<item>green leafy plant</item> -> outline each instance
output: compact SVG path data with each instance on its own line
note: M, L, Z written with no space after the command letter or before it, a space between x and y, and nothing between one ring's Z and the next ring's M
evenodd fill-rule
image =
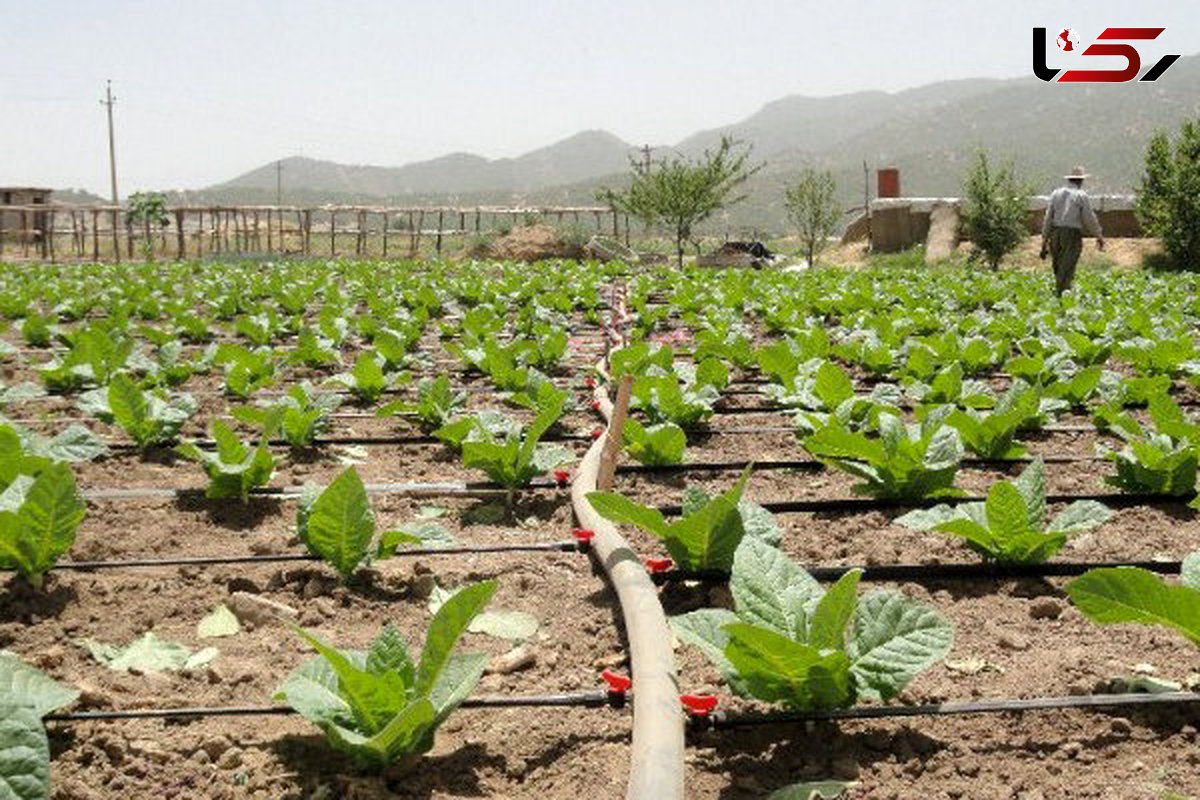
M330 647L305 630L296 627L296 632L320 654L294 671L277 690L273 699L292 708L323 730L331 745L365 765L383 767L405 756L425 753L433 746L435 731L476 686L488 659L487 655L454 653L456 643L471 622L484 609L498 588L493 580L466 586L447 599L432 618L419 662L414 664L403 636L388 624L365 651L343 651Z
M1128 623L1164 626L1180 633L1200 648L1200 553L1193 553L1183 560L1180 585L1169 584L1150 571L1132 567L1120 567L1093 569L1066 584L1066 590L1073 603L1089 619L1101 625Z
M1112 512L1100 503L1090 500L1075 501L1047 523L1045 470L1041 459L1033 461L1014 481L1000 481L990 486L986 502L965 503L955 506L939 505L929 509L916 509L896 519L897 524L917 530L936 530L960 537L987 560L1003 564L1024 564L1045 562L1064 546L1070 534L1101 525L1110 518Z
M1105 406L1098 408L1096 414L1103 427L1116 433L1127 441L1120 451L1108 451L1104 456L1115 463L1117 474L1105 477L1105 481L1125 491L1180 497L1194 492L1200 451L1200 425L1187 420L1181 408L1166 393L1150 397L1148 412L1154 424L1154 430L1148 429L1128 414ZM1190 503L1194 507L1200 507L1200 497Z
M461 443L464 466L483 470L491 480L507 488L511 491L528 485L533 478L573 460L573 454L561 445L542 444L539 440L559 418L563 412L565 396L557 395L540 407L537 415L523 436L517 431L510 429L501 437L496 436L493 431L481 425L476 425L477 438L468 437Z
M826 426L815 431L804 440L804 448L825 463L863 479L854 489L855 493L881 498L916 498L951 496L963 493L952 485L964 451L956 429L944 424L945 414L931 414L919 425L907 425L891 413L880 413L878 424L880 435L878 439L847 430L838 420L831 418Z
M120 373L113 376L106 390L107 405L113 421L127 433L141 451L172 443L177 440L180 430L198 409L198 405L191 395L183 394L168 398L164 398L152 392L143 392L126 374Z
M60 684L7 650L0 650L0 788L1 796L15 800L46 800L51 797L50 768L51 750L42 719L54 710L71 704L79 697L80 691Z
M441 374L434 378L423 378L417 385L417 402L399 401L386 404L377 411L377 416L387 416L397 413L411 412L416 414L422 428L428 431L434 431L448 424L458 412L465 408L467 401L467 393L460 391L456 392L452 390L449 377L445 374Z
M376 536L376 520L364 485L354 466L345 469L328 487L318 493L313 486L301 498L297 520L297 535L309 552L319 557L339 572L344 581L348 579L358 567L372 557L385 557L394 553L401 544L418 544L424 540L417 534L401 531L385 531Z
M272 385L276 375L276 363L273 353L267 348L252 351L238 345L223 343L215 350L212 360L213 365L224 367L225 373L225 387L227 392L236 397L246 399L259 389Z
M314 445L315 438L328 429L331 414L341 402L339 397L332 393L318 393L309 382L304 381L290 387L277 401L269 405L235 407L231 413L235 419L259 428L262 437L268 439L280 434L292 448L308 448Z
M623 436L626 451L640 463L651 466L662 466L681 464L686 445L686 435L681 427L669 422L644 427L637 419L627 418L624 425Z
M983 459L992 460L1007 460L1020 458L1027 454L1026 448L1013 440L1021 427L1023 418L1019 413L1007 412L982 413L957 409L945 417L945 424L957 430L966 449Z
M76 531L86 512L86 507L77 492L73 472L68 465L23 455L10 430L0 442L5 459L3 475L4 488L0 495L0 567L16 571L33 585L40 588L44 575L74 543Z
M251 489L264 486L268 483L274 471L275 461L266 444L265 438L252 448L244 444L227 424L218 419L212 422L211 431L216 447L215 452L202 450L194 442L186 442L177 446L176 450L180 455L201 465L209 479L206 495L209 499L240 497L245 502Z
M806 572L773 547L753 537L746 537L735 552L729 586L735 609L703 609L672 618L671 626L680 640L698 647L719 669L730 688L738 694L803 710L846 707L858 700L888 700L899 694L918 674L948 654L953 640L952 623L933 609L894 590L876 590L858 600L856 589L862 570L851 569L826 591Z
M373 405L385 391L409 379L408 373L385 373L373 354L369 353L360 353L350 373L340 373L329 380L330 383L345 387L360 405Z
M691 490L686 494L681 519L669 523L657 508L641 505L615 492L591 492L587 497L593 508L604 518L617 523L633 525L662 540L675 564L685 570L728 570L733 561L734 552L747 533L774 543L779 541L779 530L770 514L760 506L742 498L752 467L748 466L733 487L714 498L697 490Z
M719 397L719 391L710 384L687 383L681 380L675 375L648 374L637 378L633 382L631 407L645 412L653 423L669 422L685 429L693 428L713 414L713 405Z

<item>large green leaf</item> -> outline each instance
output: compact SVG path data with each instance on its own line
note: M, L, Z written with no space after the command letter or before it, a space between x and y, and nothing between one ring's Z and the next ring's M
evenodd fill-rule
M849 671L850 662L843 651L824 652L810 645L796 642L771 630L743 623L733 623L725 626L729 641L725 649L725 656L754 697L771 702L781 702L798 709L835 708L853 702L854 690Z
M490 580L470 585L459 590L440 607L430 624L416 675L415 691L418 696L429 696L448 662L453 648L474 617L484 609L498 588L496 581Z
M298 527L299 536L309 550L335 568L344 578L348 578L367 556L375 530L375 518L364 486L355 468L351 466L342 472L319 496L301 517Z
M881 590L870 593L861 599L855 613L853 634L847 651L860 696L885 700L895 696L921 671L945 656L953 643L953 628L949 620L930 607L906 597L897 591Z
M807 643L821 650L828 649L844 650L846 643L846 627L854 611L857 600L857 587L862 574L862 569L852 569L843 574L826 592L817 604L809 623Z
M1200 591L1189 586L1172 586L1147 570L1129 567L1092 569L1067 584L1066 589L1072 601L1087 617L1100 624L1131 623L1163 625L1179 631L1195 644L1200 645Z
M1200 591L1200 552L1196 552L1189 555L1183 559L1181 570L1181 583L1185 586Z
M985 506L991 535L1001 540L1020 536L1031 529L1029 515L1024 499L1014 485L1006 481L994 483L989 490Z
M675 522L668 525L663 539L672 557L683 569L729 569L737 547L742 540L745 532L738 504L750 473L750 467L746 468L733 488L709 501L696 511Z
M194 653L183 644L161 639L152 632L148 632L124 646L116 645L87 638L78 641L96 660L114 671L174 671L201 667L215 659L219 652L214 648L205 648Z
M141 446L149 433L148 428L150 422L148 404L144 394L124 372L114 375L108 386L108 400L115 422Z
M817 368L812 389L813 394L820 400L825 410L830 411L834 410L844 401L854 396L853 383L843 369L831 361L825 361Z
M50 794L49 765L50 761L50 749L40 716L30 708L7 705L0 702L0 800L49 800Z
M15 654L6 650L0 650L0 706L17 706L31 709L39 718L56 709L74 702L79 695L79 691L59 683L35 668L25 663Z
M1069 533L1076 532L1092 528L1107 522L1111 517L1112 513L1107 507L1097 501L1089 500L1081 500L1074 502L1053 518L1047 526L1048 531Z
M726 609L707 608L700 609L670 618L670 625L673 632L680 641L695 646L718 667L726 681L732 683L732 679L736 677L736 672L724 654L724 650L728 643L728 637L724 630L724 626L739 621L739 616Z
M817 782L805 782L790 785L777 790L768 795L766 800L836 800L856 784L851 782L831 781L821 781Z
M399 673L392 671L375 674L359 666L346 654L322 642L310 633L296 625L295 631L311 645L328 663L338 678L337 691L348 706L361 730L370 735L380 732L408 703L408 685Z
M1045 530L1046 510L1046 481L1044 465L1042 459L1038 458L1032 461L1020 474L1013 483L1023 499L1027 514L1027 524L1030 530ZM1060 528L1049 528L1049 530L1065 530Z
M617 493L596 491L587 494L587 498L596 512L605 519L620 524L631 524L647 532L662 537L666 534L667 524L662 514L655 508L638 504Z
M27 487L16 509L0 511L0 565L17 570L36 583L42 574L56 563L57 559L71 547L74 542L77 527L86 513L86 507L76 491L74 475L67 464L53 464L42 471Z
M822 596L822 588L811 576L776 548L755 537L746 536L735 552L730 581L730 590L736 604L738 616L743 620L769 629L789 638L804 642L808 637L808 619Z

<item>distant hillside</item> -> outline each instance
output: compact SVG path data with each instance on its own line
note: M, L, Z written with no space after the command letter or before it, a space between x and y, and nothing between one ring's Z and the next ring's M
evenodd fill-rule
M489 160L476 155L457 153L427 161L396 167L346 165L298 157L282 159L283 184L288 188L383 197L396 197L429 193L456 194L490 191L528 191L544 187L572 183L588 178L627 169L631 147L613 135L602 131L586 131L551 145L514 158ZM276 164L271 163L210 189L217 190L261 189L274 193L276 185Z
M753 145L753 159L766 164L748 187L749 199L709 224L714 229L776 231L784 228L783 189L806 164L834 171L841 201L848 208L863 203L863 167L899 166L903 192L911 196L959 195L963 173L978 147L987 148L997 159L1015 158L1019 172L1041 191L1049 190L1072 165L1082 162L1095 177L1090 185L1097 191L1130 191L1138 185L1146 142L1155 129L1175 129L1183 118L1200 116L1200 56L1183 57L1155 84L1046 84L1034 78L952 80L896 93L862 92L825 98L789 97L774 101L742 121L687 137L672 149L692 157L729 135ZM597 187L627 183L629 157L639 155L631 145L604 131L589 131L513 159L490 160L462 153L399 167L350 166L298 158L284 160L285 202L510 203L592 203ZM275 166L271 163L219 186L187 195L199 202L274 202ZM667 148L656 148L655 158L665 157Z

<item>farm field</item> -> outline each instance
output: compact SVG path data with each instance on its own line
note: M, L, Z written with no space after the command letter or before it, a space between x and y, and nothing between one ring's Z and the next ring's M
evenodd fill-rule
M280 262L0 266L4 513L23 514L41 481L82 497L83 519L36 558L0 549L0 647L73 691L46 713L52 797L302 798L622 796L629 776L633 712L606 692L602 672L631 675L622 607L578 529L568 485L606 422L593 393L631 386L630 416L607 507L594 502L654 574L663 613L672 620L679 693L716 700L716 717L691 710L683 775L689 798L766 797L798 781L848 781L850 798L1166 798L1200 796L1196 692L1200 684L1200 586L1197 582L1200 520L1192 507L1200 442L1200 304L1193 275L1087 270L1061 305L1046 274L887 266L798 272L638 269L618 263ZM485 625L462 626L459 651L485 654L477 686L460 679L466 704L442 721L426 754L419 743L382 770L356 766L364 750L327 738L279 688L315 651L288 623L360 658L387 622L417 651L445 607L494 579ZM804 619L779 647L803 644L824 590L844 605L821 656L844 649L858 580L852 649L876 589L921 618L921 630L887 629L895 644L873 677L832 661L790 673L766 652L734 666L720 625L755 592ZM980 701L1118 695L1160 692L1156 705L767 723L764 714ZM1077 605L1088 568L1146 567L1175 590L1167 610L1122 583L1112 594L1158 625L1097 625L1096 592ZM206 657L174 670L102 663L147 632ZM197 625L224 604L240 622L233 633L203 638ZM202 709L170 718L99 719L108 712ZM799 564L815 572L823 588L797 578ZM506 708L504 698L557 699ZM682 516L692 527L654 530Z

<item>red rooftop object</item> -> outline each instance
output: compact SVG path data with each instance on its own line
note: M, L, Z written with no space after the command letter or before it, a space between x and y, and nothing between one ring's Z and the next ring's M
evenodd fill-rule
M900 197L900 172L898 168L892 167L885 167L877 170L877 197L882 198L896 198Z

